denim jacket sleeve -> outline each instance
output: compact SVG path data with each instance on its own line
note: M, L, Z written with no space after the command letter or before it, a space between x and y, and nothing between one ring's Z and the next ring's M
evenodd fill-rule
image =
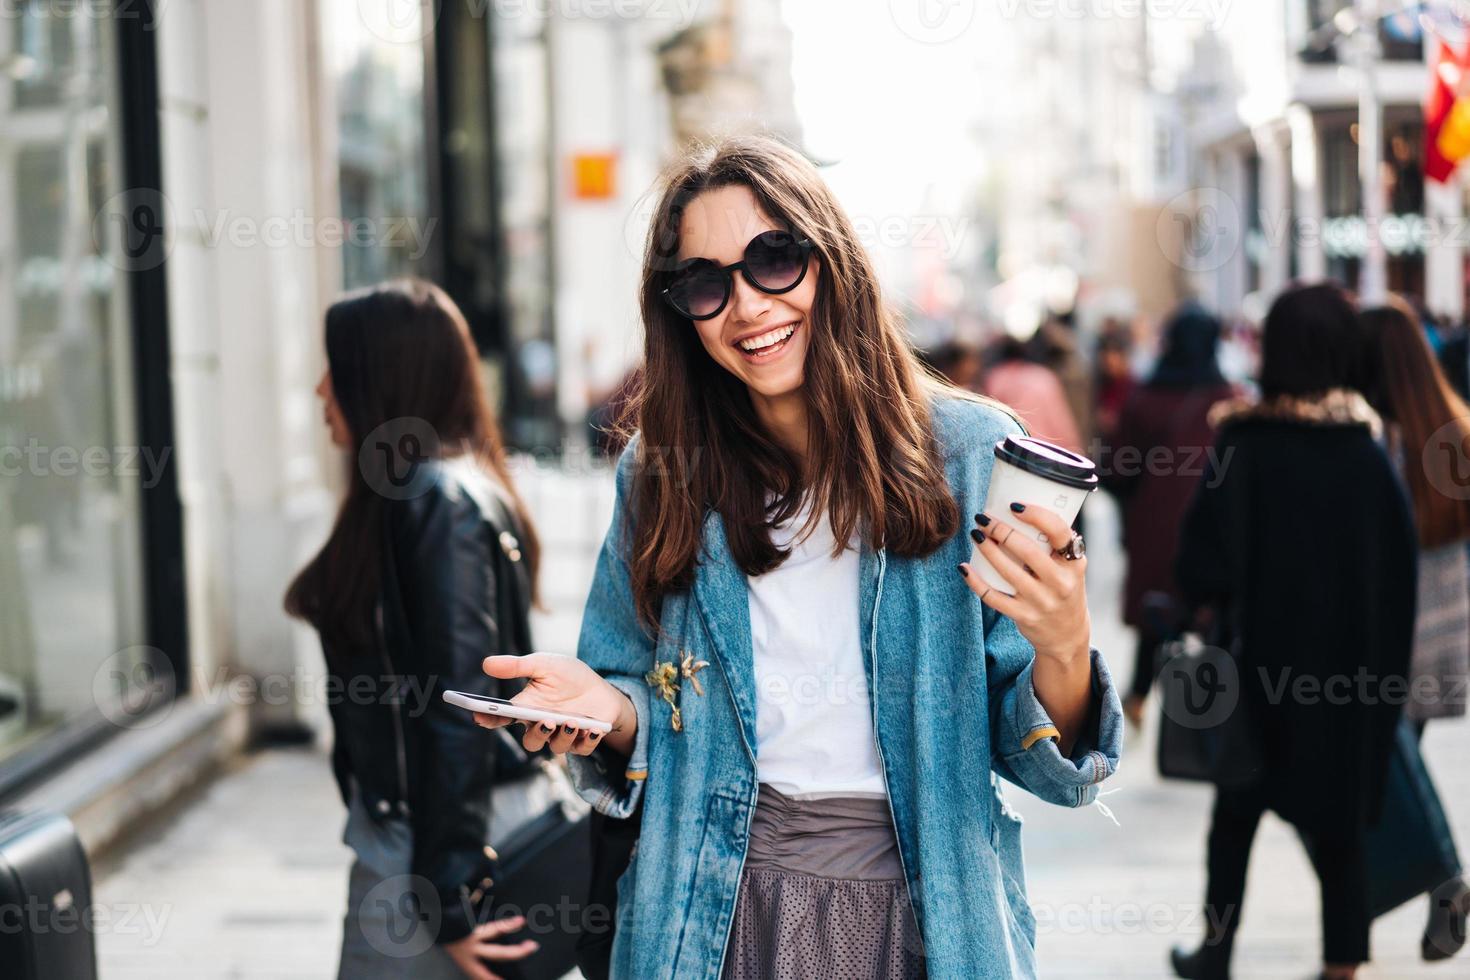
M578 657L630 698L637 716L637 729L631 755L627 759L604 747L587 757L568 756L570 774L577 791L600 812L619 819L630 816L638 805L647 771L648 745L649 688L642 677L654 662L655 640L636 618L627 557L631 541L628 529L628 497L640 437L635 435L624 451L617 466L615 503L612 519L597 562L578 641Z
M1037 697L1033 681L1034 651L1011 619L996 615L986 637L993 770L1047 802L1074 807L1089 804L1097 797L1097 785L1117 770L1121 748L1122 724L1121 704L1105 662L1098 650L1091 650L1092 700L1087 722L1068 755L1063 756L1057 740L1058 730Z
M1123 727L1120 701L1104 659L1098 651L1091 650L1092 700L1085 726L1068 755L1061 754L1055 725L1037 698L1033 681L1035 651L1012 620L986 607L983 614L993 771L1048 802L1075 807L1091 803L1097 796L1097 784L1115 772L1119 761ZM952 427L951 443L957 449L955 476L960 482L957 490L966 504L961 513L977 512L983 507L996 442L1005 436L1025 433L1018 421L991 408L959 403L957 417L964 424Z

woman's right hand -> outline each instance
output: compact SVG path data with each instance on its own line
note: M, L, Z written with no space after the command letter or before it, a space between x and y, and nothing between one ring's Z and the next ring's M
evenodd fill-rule
M555 728L542 724L477 713L474 720L484 728L497 728L518 723L527 726L521 741L527 750L536 751L545 746L555 753L589 754L604 742L616 752L630 755L637 724L636 712L627 696L577 658L548 653L532 653L522 656L490 656L483 661L483 670L490 676L502 679L525 678L528 683L523 691L511 699L513 703L557 713L595 718L613 724L613 730L607 734L566 726Z
M522 915L485 922L461 939L444 945L445 951L464 975L474 980L502 980L486 966L485 961L514 961L526 958L539 949L539 944L533 940L526 940L516 944L502 943L500 938L523 927L526 921Z

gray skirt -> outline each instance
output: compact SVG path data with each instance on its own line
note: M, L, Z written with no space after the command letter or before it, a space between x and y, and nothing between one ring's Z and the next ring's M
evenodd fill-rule
M750 829L750 841L723 970L725 980L828 977L843 980L909 980L925 976L922 938L910 904L888 801L883 798L840 797L796 800L762 784Z

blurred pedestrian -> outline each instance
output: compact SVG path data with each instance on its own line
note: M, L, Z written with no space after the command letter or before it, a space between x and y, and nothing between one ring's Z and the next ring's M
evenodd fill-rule
M445 293L429 283L408 279L353 293L333 304L324 319L328 368L317 388L333 443L349 460L347 492L327 543L290 585L285 608L317 628L326 658L334 730L333 770L349 813L343 841L354 850L339 971L341 979L489 977L488 962L522 959L538 948L535 942L498 943L523 924L519 919L480 921L495 866L489 844L492 787L521 774L507 769L530 764L523 750L508 739L494 752L470 713L441 701L441 688L497 695L500 687L480 670L487 651L529 653L520 647L540 554L534 528L512 482L497 425L483 390L474 346L462 315Z
M923 355L926 364L947 379L954 387L977 392L982 363L979 351L973 344L957 340L950 340Z
M774 140L744 138L698 149L668 173L652 218L641 289L647 375L636 437L620 461L615 509L586 608L578 660L547 655L488 659L487 670L531 677L518 702L604 719L615 727L601 739L573 730L527 733L527 748L572 752L573 777L599 810L622 817L643 802L638 849L620 882L613 976L763 978L1034 977L1035 926L1024 893L1018 821L1002 802L999 775L1052 802L1083 806L1115 767L1122 717L1102 658L1089 648L1083 557L1065 522L1040 505L1010 508L1051 547L982 511L997 443L1020 428L1003 408L927 375L879 291L876 273L851 221L808 160ZM1016 596L981 587L969 564L973 528L983 555L1016 576Z
M1075 321L1072 313L1065 316L1051 316L1044 320L1030 340L1030 346L1038 362L1051 369L1060 384L1076 429L1078 448L1091 445L1094 432L1092 412L1095 404L1092 387L1093 378L1079 345Z
M1188 513L1180 540L1179 587L1190 602L1214 606L1217 620L1233 630L1230 646L1239 676L1220 696L1240 695L1236 705L1258 747L1264 771L1249 785L1217 789L1209 837L1206 941L1196 952L1173 951L1173 967L1182 978L1226 977L1241 912L1251 844L1262 813L1270 808L1313 842L1312 858L1321 887L1324 977L1349 979L1370 956L1365 835L1382 806L1386 768L1402 706L1377 686L1404 680L1414 632L1415 532L1403 492L1376 435L1380 420L1358 391L1365 344L1347 295L1333 284L1290 288L1273 303L1264 326L1260 403L1221 405L1215 460Z
M1144 703L1155 676L1155 652L1180 626L1180 599L1173 574L1181 524L1203 473L1215 437L1207 416L1211 407L1236 393L1223 376L1216 358L1221 322L1192 302L1177 309L1164 327L1160 355L1147 381L1134 389L1120 411L1117 429L1104 457L1103 484L1121 503L1124 547L1128 560L1123 600L1123 620L1138 632L1131 688L1124 699L1124 715L1135 725L1141 724Z
M1096 350L1094 392L1095 437L1105 444L1111 442L1117 430L1123 407L1136 385L1131 362L1132 344L1129 328L1119 321L1109 318L1103 326Z
M989 365L980 378L980 390L986 395L1010 407L1020 416L1032 436L1054 443L1076 453L1084 453L1081 434L1066 392L1054 371L1035 360L1025 342L1006 334L991 347L987 359Z
M1367 331L1371 364L1369 395L1385 420L1388 451L1406 484L1418 534L1419 554L1416 624L1405 713L1420 733L1430 719L1464 717L1470 674L1470 502L1464 491L1470 482L1465 454L1470 444L1470 409L1449 385L1411 308L1398 301L1385 306L1364 311L1360 317ZM1461 877L1449 887L1435 890L1422 946L1426 959L1441 959L1458 951L1466 942L1466 919L1470 912L1470 889Z

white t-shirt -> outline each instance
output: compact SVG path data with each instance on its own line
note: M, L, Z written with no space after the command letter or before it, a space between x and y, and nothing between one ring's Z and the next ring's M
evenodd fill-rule
M747 576L757 696L757 765L759 781L791 796L886 796L886 788L877 751L859 629L859 542L855 537L838 558L830 557L835 541L829 520L824 519L778 568L759 576ZM783 550L791 543L808 515L806 506L789 524L775 527L772 541Z

